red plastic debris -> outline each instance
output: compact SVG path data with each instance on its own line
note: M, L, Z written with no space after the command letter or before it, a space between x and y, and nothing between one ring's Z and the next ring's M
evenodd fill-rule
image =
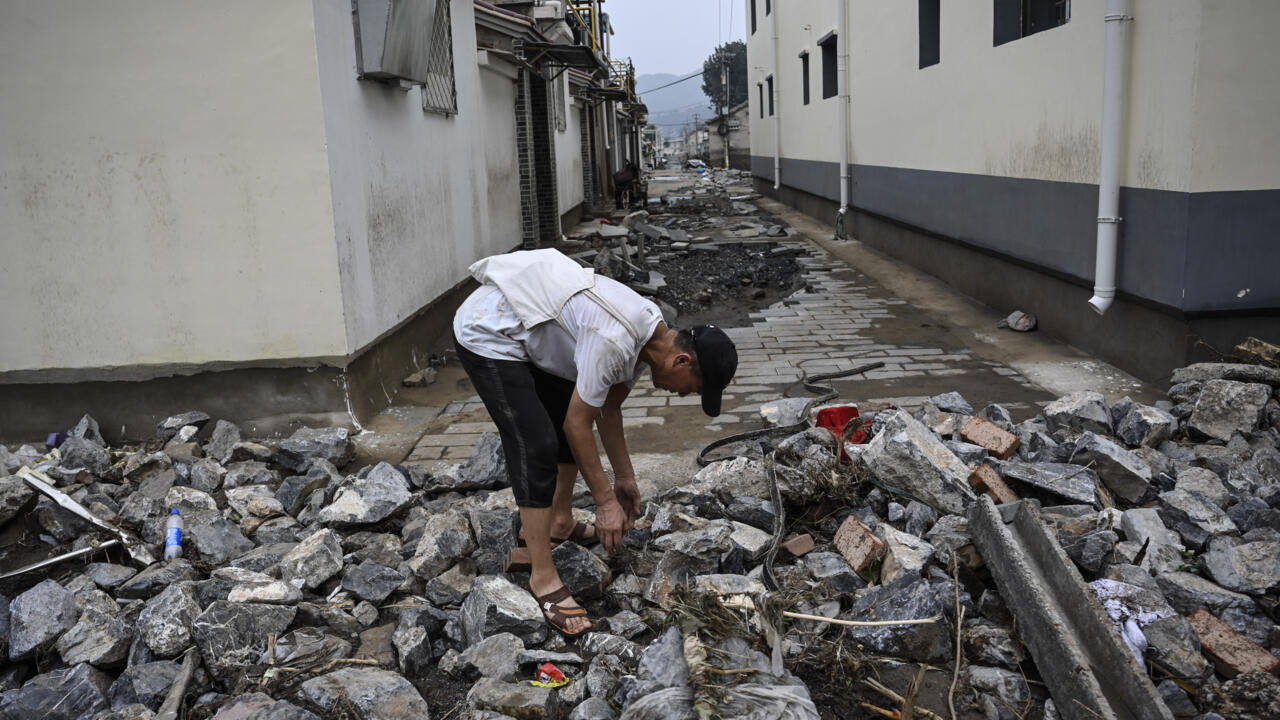
M536 679L531 682L536 685L548 687L558 687L568 683L568 680L560 669L548 661L538 668L536 675Z
M837 405L820 409L817 414L816 425L830 430L837 438L841 437L848 423L855 420L859 419L859 412L856 405ZM861 429L856 429L851 434L847 442L854 444L862 444L868 441L867 433ZM848 454L841 447L841 462L849 461Z

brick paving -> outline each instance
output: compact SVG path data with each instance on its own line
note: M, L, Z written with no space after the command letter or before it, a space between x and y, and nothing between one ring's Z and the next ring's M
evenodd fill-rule
M876 330L894 322L905 309L906 301L886 295L862 276L809 240L790 240L805 249L798 257L806 289L767 309L752 314L750 327L724 328L739 348L739 365L735 379L722 399L725 412L705 427L725 435L761 426L759 410L762 403L781 398L791 388L791 395L806 396L794 387L802 376L851 369L870 362L882 361L885 365L858 378L872 386L909 385L916 380L981 375L1035 389L1034 385L1010 367L976 357L969 349L890 344L880 340ZM496 430L490 422L459 422L438 433L421 437L405 462L432 465L440 460L460 462L468 457L480 433ZM681 397L654 389L646 378L639 382L624 405L624 427L663 425L665 408L698 405L699 397ZM936 392L861 398L858 404L872 409L891 405L911 409ZM484 408L477 395L450 402L439 417L460 415ZM1005 403L1006 408L1017 410L1020 403Z

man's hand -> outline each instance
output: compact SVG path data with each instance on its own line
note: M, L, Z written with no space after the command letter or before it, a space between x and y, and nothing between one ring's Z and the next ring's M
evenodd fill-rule
M610 554L615 553L622 547L622 535L625 531L624 527L628 522L626 514L617 500L611 499L597 505L595 520L595 532L601 543Z
M634 478L615 477L614 494L626 516L626 520L624 524L624 531L629 530L634 526L634 522L641 514L642 507L640 494Z

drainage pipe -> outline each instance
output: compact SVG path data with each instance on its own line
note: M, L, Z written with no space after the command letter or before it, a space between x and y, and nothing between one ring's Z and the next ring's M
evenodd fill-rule
M1094 296L1088 301L1091 308L1100 315L1104 315L1113 302L1116 289L1117 242L1119 226L1120 167L1124 152L1122 133L1123 128L1129 53L1126 23L1133 19L1129 12L1129 0L1107 0L1105 15L1105 37L1101 147Z
M773 168L774 172L774 190L778 190L780 186L780 123L781 115L780 92L780 68L778 50L778 21L781 9L776 8L773 14L772 33L773 78L771 94L774 111L774 137L775 147Z
M847 17L847 0L837 0L838 21L836 42L838 42L837 69L839 104L839 139L841 152L840 159L840 205L835 225L838 237L844 238L846 234L844 223L848 207L850 180L849 126L850 118L850 102L847 73L848 63L848 41L846 37Z

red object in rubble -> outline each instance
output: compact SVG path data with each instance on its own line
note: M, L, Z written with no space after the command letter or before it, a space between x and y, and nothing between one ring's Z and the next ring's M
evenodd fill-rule
M537 678L533 684L550 687L555 687L566 684L568 682L563 672L550 662L547 662L540 666L537 672Z
M859 412L856 405L840 405L823 408L818 411L816 422L817 427L827 428L838 438L842 435L848 423L859 418ZM868 438L867 433L862 429L856 429L851 434L847 442L854 444L864 444ZM848 454L841 447L841 462L849 461Z

